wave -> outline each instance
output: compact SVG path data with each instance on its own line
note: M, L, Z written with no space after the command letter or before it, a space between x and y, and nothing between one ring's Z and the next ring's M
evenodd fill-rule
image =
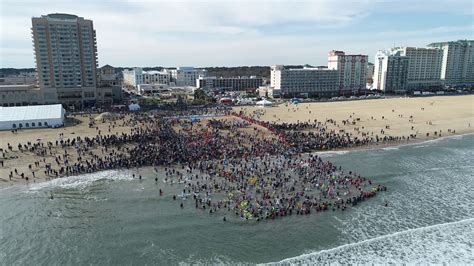
M398 146L388 147L382 148L382 150L399 150L399 147L402 145Z
M113 181L122 180L132 180L133 178L130 170L109 170L108 171L104 171L93 173L54 179L50 181L35 184L29 187L29 190L32 191L40 190L46 188L52 188L56 187L63 188L79 188L79 189L87 187L93 184L94 182L102 180L109 180Z
M313 154L323 157L329 157L337 155L341 155L349 153L352 150L336 150L332 151L322 151L314 152Z
M434 139L426 140L419 142L404 144L403 146L412 146L426 147L425 143L426 144L433 144L446 140L454 139L457 140L462 139L465 137L469 136L474 135L474 133L463 133L465 134L460 134L447 136L439 137Z
M474 218L470 218L458 221L439 224L402 231L365 240L359 242L342 245L331 249L323 250L290 258L277 262L272 262L267 264L304 264L317 263L362 264L370 263L380 264L393 263L397 264L406 263L446 263L450 264L455 263L472 263L474 256L472 252L472 247L474 240Z
M467 136L474 135L474 133L466 133L462 134L447 136L439 137L439 138L421 141L416 140L408 143L403 143L395 145L391 145L382 147L378 147L373 145L355 147L345 150L340 150L318 151L311 153L323 157L331 157L339 155L343 155L351 152L379 150L391 151L394 150L399 150L399 148L409 146L414 146L414 148L421 148L426 147L430 144L434 144L443 140L458 139L456 140L462 139Z

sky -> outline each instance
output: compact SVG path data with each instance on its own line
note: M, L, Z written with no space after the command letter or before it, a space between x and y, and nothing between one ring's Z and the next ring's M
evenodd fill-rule
M93 20L97 36L99 66L107 64L114 66L194 66L198 67L260 65L327 65L327 55L330 50L342 50L350 54L367 54L371 63L377 50L398 46L425 46L432 42L474 38L474 0L295 0L291 1L249 0L177 0L173 1L131 0L0 0L0 67L28 68L35 66L31 34L31 18L52 13L67 13Z

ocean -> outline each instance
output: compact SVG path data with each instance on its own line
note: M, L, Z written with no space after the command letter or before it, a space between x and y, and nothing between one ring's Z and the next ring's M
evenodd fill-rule
M361 174L387 186L389 190L344 211L317 213L305 216L294 216L257 223L234 220L222 222L222 214L212 214L195 209L193 200L183 201L184 209L179 208L180 200L173 201L172 195L181 189L179 185L166 185L161 182L155 183L153 174L144 175L143 180L133 179L130 171L107 171L24 186L0 188L0 265L62 265L77 264L110 265L153 264L166 265L189 264L314 264L419 263L474 264L474 134L450 137L402 146L368 150L319 153L322 158ZM164 195L159 197L158 188L163 189Z

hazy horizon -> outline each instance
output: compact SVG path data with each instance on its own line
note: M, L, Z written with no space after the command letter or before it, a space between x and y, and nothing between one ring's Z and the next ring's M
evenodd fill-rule
M432 42L474 38L474 28L473 24L474 4L470 1L461 0L451 1L374 1L370 0L350 1L299 1L295 3L262 1L146 1L69 1L49 0L45 1L1 0L0 68L35 68L31 34L31 18L52 13L67 13L93 20L97 39L99 65L152 67L159 66L190 66L203 67L266 66L275 64L292 65L327 65L327 52L334 49L357 54L367 54L371 63L377 50L398 46L425 46Z

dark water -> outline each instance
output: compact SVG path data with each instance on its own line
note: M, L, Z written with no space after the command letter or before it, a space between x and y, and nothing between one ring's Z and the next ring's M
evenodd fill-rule
M57 180L29 186L0 189L0 264L4 265L125 264L232 263L261 263L282 261L286 263L372 263L393 262L474 264L474 135L467 135L393 148L365 151L326 153L320 155L348 170L352 170L381 182L389 187L389 191L344 212L330 212L313 214L308 216L296 216L259 223L223 222L222 215L212 215L196 210L192 201L184 201L185 209L178 208L181 200L173 201L171 195L180 189L178 185L171 186L160 183L156 184L151 175L140 181L131 179L131 171L112 171ZM158 196L158 186L166 192L163 197ZM388 207L383 206L384 199L390 203ZM52 192L54 200L48 199Z

